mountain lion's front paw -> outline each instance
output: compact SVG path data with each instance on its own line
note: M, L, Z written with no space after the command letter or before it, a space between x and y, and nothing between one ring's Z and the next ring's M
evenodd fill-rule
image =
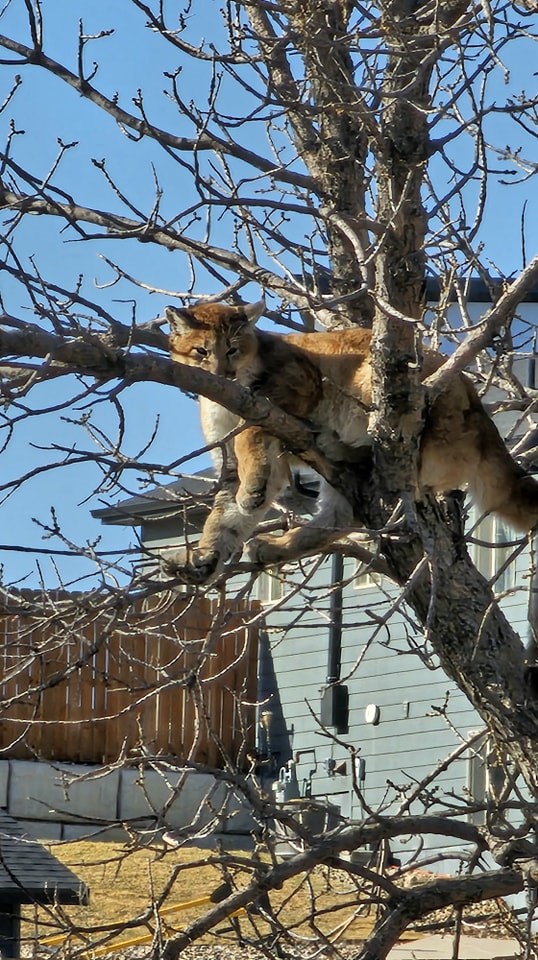
M161 558L161 569L164 575L192 585L204 585L216 571L219 558L217 552L208 552L196 550L189 550L184 548L167 554Z

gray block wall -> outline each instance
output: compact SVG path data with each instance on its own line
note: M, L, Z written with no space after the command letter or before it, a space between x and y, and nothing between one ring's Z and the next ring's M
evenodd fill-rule
M125 769L4 759L0 763L0 806L21 823L29 835L43 839L74 839L91 836L97 839L124 840L129 826L156 836L168 831L194 840L210 833L232 836L248 836L255 825L238 796L229 789L228 785L212 776L185 769L160 768L146 769Z

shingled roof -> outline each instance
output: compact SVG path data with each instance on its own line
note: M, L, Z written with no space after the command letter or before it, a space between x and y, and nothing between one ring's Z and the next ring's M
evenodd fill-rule
M50 853L37 841L26 837L20 824L0 807L0 904L50 903L75 904L87 905L89 897L89 890L81 880Z

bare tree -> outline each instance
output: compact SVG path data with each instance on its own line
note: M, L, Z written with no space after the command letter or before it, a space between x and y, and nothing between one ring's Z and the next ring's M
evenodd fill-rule
M420 430L428 403L456 371L471 370L479 385L500 384L504 406L516 410L524 433L536 399L516 378L511 367L512 348L532 344L534 332L517 310L538 279L538 254L525 207L533 176L538 99L533 94L534 4L382 1L378 6L347 0L248 0L217 6L192 0L182 10L162 2L132 0L116 19L110 11L61 29L42 0L11 0L0 15L5 130L1 156L3 282L1 331L4 456L15 450L19 431L32 431L47 455L1 481L7 496L55 470L65 473L87 463L93 498L129 493L174 478L190 464L179 431L168 439L164 463L152 457L153 427L134 452L129 425L129 391L160 385L155 406L174 404L174 389L210 397L251 422L260 422L349 497L358 527L376 536L375 562L400 586L441 666L467 696L535 798L537 789L538 710L529 682L525 648L499 608L490 584L476 571L465 546L455 501L415 495ZM291 330L352 325L373 326L374 398L369 427L375 442L373 462L341 466L320 453L310 427L236 384L169 361L162 312L167 301L260 299L260 287L268 303L267 319ZM170 936L162 955L171 958L242 906L257 905L275 943L289 939L289 931L271 912L270 893L317 864L343 867L342 852L403 834L440 834L492 853L498 866L491 872L432 882L417 892L378 872L346 866L379 905L380 919L360 958L382 958L408 924L437 908L467 904L521 890L537 871L534 846L524 838L535 826L536 806L522 799L524 826L498 835L451 816L381 817L371 810L363 823L320 837L303 832L304 851L283 864L256 860L251 867L222 857L223 872L235 868L248 879L184 932ZM6 610L54 624L53 644L98 616L103 644L113 629L133 637L132 605L173 587L130 576L128 565L101 554L97 544L75 545L54 511L42 531L65 551L86 556L99 572L97 586L66 599L17 593L6 565ZM249 801L261 825L274 816L289 821L227 757L220 774ZM215 616L197 661L180 681L190 691L202 690L200 671L223 630L222 609ZM450 360L425 385L420 382L421 339L450 350ZM478 320L468 309L470 275L479 277L492 296ZM510 180L515 187L511 221L498 223L494 213ZM365 558L364 546L342 542L332 548ZM427 280L437 283L436 305L426 308ZM219 586L242 573L255 570L231 564ZM40 420L58 425L58 436L38 434ZM507 235L508 254L490 238L500 229ZM509 62L529 76L511 82ZM97 289L82 275L100 272ZM83 644L82 662L96 652Z

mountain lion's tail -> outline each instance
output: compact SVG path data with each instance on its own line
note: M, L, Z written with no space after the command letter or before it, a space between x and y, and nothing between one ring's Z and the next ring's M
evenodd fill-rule
M495 425L482 407L483 417L480 424L479 445L479 464L475 475L468 478L468 484L475 500L483 512L493 512L516 530L524 532L529 531L538 523L538 482L513 460L504 443Z
M481 511L495 513L516 530L524 532L532 530L538 523L538 482L513 460L493 421L486 411L471 381L463 375L453 379L445 390L436 397L428 412L421 442L421 485L438 492L468 488Z

